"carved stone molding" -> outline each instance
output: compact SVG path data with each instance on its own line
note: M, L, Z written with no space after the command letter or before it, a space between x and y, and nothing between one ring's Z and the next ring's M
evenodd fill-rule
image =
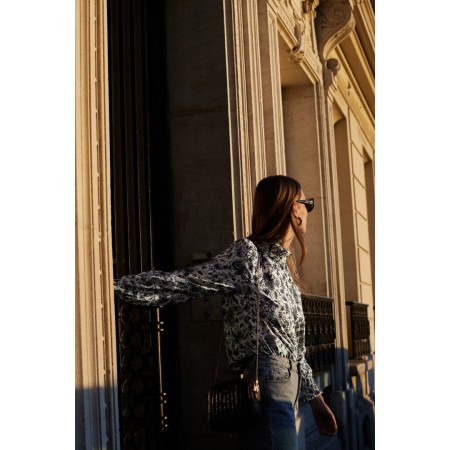
M312 11L315 0L303 0L302 3L302 9L303 13L309 14Z
M290 3L292 2L285 2L279 1L276 8L273 9L274 14L276 14L278 21L283 25L285 30L291 39L295 39L295 28L297 19L301 12Z
M315 10L319 3L319 0L304 0L301 4L302 9L300 13L294 12L294 19L295 27L294 31L296 44L292 49L290 53L290 57L294 63L303 65L305 63L318 79L322 71L321 62L317 56L315 40L313 36Z
M292 50L290 55L294 62L300 62L304 59L307 45L307 32L306 34L307 26L306 21L304 15L300 18L296 17L295 34L297 40L297 44Z
M76 405L76 448L92 448L115 450L120 448L119 435L119 407L118 403L115 318L113 288L113 269L112 265L109 136L108 61L107 48L107 0L77 0L75 4L76 18L76 56L75 75L76 87L75 120L76 131L75 142L75 190L76 194L75 211L75 269L76 281L75 299Z
M333 61L329 59L330 54L334 48L348 36L353 30L355 26L355 21L350 0L322 0L316 10L315 30L318 48L318 55L324 67L324 82L327 87L331 84L339 69L339 64L337 60Z
M314 10L319 0L304 0L302 3L302 13L298 14L294 11L295 33L297 44L291 51L291 58L296 62L301 62L305 57L308 47L313 51L311 39L312 18L314 14Z

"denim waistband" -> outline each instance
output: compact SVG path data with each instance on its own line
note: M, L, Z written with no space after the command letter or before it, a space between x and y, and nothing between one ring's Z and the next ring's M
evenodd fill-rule
M299 361L290 360L290 359L276 355L260 354L258 357L258 363L259 367L272 364L282 367L287 368L291 370L300 373L299 366ZM256 356L251 356L253 357L248 358L244 366L247 369L255 367L256 363Z

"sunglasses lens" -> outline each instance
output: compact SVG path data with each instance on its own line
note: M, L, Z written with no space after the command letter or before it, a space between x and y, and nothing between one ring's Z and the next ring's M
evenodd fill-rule
M308 213L313 210L314 206L314 199L308 199L304 200L296 200L296 202L304 204Z

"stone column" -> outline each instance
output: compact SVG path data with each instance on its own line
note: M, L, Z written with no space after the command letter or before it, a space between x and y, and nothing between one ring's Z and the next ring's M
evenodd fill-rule
M336 356L336 369L333 390L328 392L327 398L341 424L340 435L344 449L353 449L355 444L354 436L351 432L351 426L352 416L348 414L348 410L352 408L352 390L348 388L349 373L348 362L348 344L344 276L343 256L341 244L341 227L335 142L334 132L332 95L336 87L335 77L340 67L338 60L330 57L331 51L353 31L355 22L352 11L351 0L322 0L316 9L315 30L317 45L317 52L322 65L323 83L320 87L322 100L321 104L323 123L323 137L325 144L324 161L328 200L327 205L328 225L327 230L329 246L329 260L331 279L331 296L335 298L336 336L336 345L339 350Z

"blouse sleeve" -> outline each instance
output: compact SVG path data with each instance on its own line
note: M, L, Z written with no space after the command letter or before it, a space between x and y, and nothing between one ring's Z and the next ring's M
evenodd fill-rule
M255 272L257 256L257 252L253 243L245 238L236 241L226 250L209 261L187 269L177 270L172 272L154 271L145 272L135 275L126 276L114 281L114 289L123 300L136 304L161 306L162 305L180 303L194 298L215 295L224 295L247 289Z
M305 357L306 352L306 348L303 342L303 344L300 351L301 355L300 363L301 383L301 387L302 397L304 401L309 401L313 399L323 392L318 388L313 376L313 372Z

